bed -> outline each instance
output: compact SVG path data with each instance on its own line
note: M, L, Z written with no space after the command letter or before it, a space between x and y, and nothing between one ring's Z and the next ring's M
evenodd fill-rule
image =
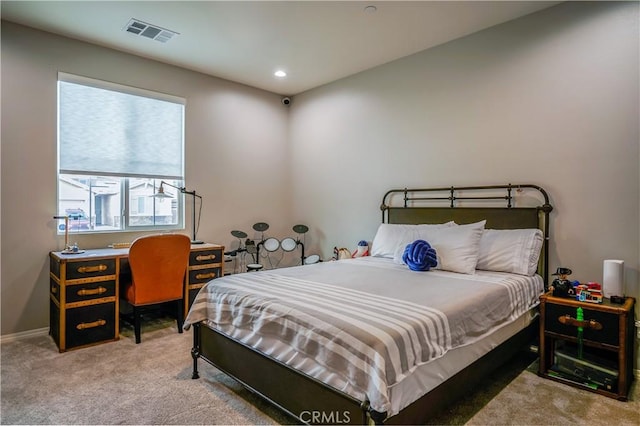
M548 281L549 214L552 210L546 190L534 185L502 185L390 190L382 196L382 221L371 246L372 256L222 277L207 284L196 297L185 322L185 328L193 327L193 379L198 378L198 360L202 358L305 424L420 424L535 339L538 299ZM408 268L407 247L419 240L430 242L438 259L427 272Z

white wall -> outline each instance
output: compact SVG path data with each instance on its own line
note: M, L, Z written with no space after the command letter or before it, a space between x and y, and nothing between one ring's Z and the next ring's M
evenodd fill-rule
M198 239L226 245L235 240L229 233L233 228L250 230L252 223L263 221L270 223L275 231L290 229L287 157L287 131L288 109L280 103L281 96L115 51L33 30L2 21L2 95L1 220L2 228L1 309L2 335L40 328L48 326L49 251L62 249L63 237L56 236L54 216L56 212L56 92L57 71L61 71L167 93L186 98L186 187L197 191L205 199ZM111 234L71 237L83 248L105 247L108 243L130 241L137 236L131 233ZM191 203L187 202L186 235L191 233Z
M611 258L625 260L626 293L640 301L639 269L640 259L640 178L639 3L569 2L393 62L296 96L291 113L290 134L294 208L293 217L306 217L312 229L323 230L317 237L326 258L333 246L353 248L361 238L371 241L381 220L379 208L384 191L394 188L482 184L534 183L548 190L554 210L551 214L550 270L562 265L573 269L572 279L602 282L602 261ZM640 318L640 303L636 303L636 318ZM636 338L636 355L640 349Z
M309 218L311 227L323 230L323 249L326 256L334 245L353 248L360 239L372 240L381 218L379 207L383 193L392 188L481 184L534 183L548 189L553 207L552 222L551 269L561 265L573 268L575 279L602 281L602 259L615 258L625 259L629 293L638 296L639 226L639 76L638 3L567 3L469 36L298 95L294 99L290 124L293 182L294 216Z

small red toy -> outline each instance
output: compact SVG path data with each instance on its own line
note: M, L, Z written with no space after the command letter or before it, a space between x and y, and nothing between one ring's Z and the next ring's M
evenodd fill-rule
M575 292L577 300L582 301L593 303L602 303L603 299L602 288L601 284L596 282L589 282L586 284L580 284L574 287Z

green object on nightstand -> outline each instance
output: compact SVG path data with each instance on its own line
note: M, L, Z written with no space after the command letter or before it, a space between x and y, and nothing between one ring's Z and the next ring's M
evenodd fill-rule
M578 326L577 329L578 351L578 358L581 359L583 358L583 332L584 328L582 326ZM578 307L577 309L576 316L576 320L581 323L584 319L584 315L582 307Z

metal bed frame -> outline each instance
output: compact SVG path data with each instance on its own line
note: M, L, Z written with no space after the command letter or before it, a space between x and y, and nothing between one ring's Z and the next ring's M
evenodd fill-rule
M420 223L424 217L428 217L435 223L453 220L460 225L485 220L487 229L540 228L544 236L538 271L547 286L548 280L549 213L553 210L547 192L539 186L530 184L522 184L516 185L508 184L504 185L452 187L417 189L390 189L384 196L380 208L382 212L382 222L395 223ZM542 204L532 207L516 206L515 194L523 194L527 191L536 191L542 199ZM400 194L403 205L395 208L390 205ZM480 205L497 201L507 204L503 207ZM425 203L449 204L447 206L424 206ZM473 195L477 191L481 195ZM467 207L462 204L472 204Z
M303 423L312 424L338 423L343 424L422 424L448 404L464 395L469 389L537 338L537 320L444 382L392 417L371 409L367 400L360 401L278 361L201 323L193 324L194 338L191 352L193 359L193 379L199 378L197 361L201 358L235 379L244 386ZM538 271L547 286L548 275L549 214L552 210L547 193L539 186L529 184L515 185L501 185L389 190L383 197L381 207L383 223L440 223L452 220L459 224L470 223L486 219L486 228L502 229L539 228L545 233ZM537 193L536 200L542 199L542 203L534 207L517 207L515 194ZM500 207L491 206L497 201L507 205ZM447 202L446 206L425 206L425 204L441 204Z

